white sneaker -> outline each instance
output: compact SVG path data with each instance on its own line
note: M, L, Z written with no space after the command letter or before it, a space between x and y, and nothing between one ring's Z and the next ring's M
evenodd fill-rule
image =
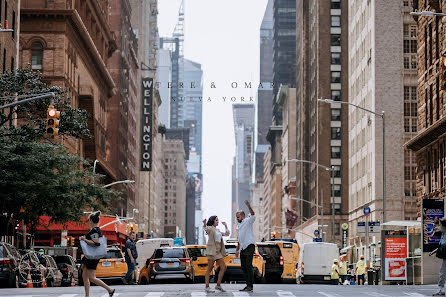
M221 292L226 292L226 290L225 290L220 286L216 286L215 289Z
M209 287L207 287L206 289L205 287L205 292L208 293L212 293L216 292Z

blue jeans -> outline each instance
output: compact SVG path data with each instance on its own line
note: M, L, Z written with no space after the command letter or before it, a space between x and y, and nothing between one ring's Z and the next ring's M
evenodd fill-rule
M136 268L135 263L130 262L126 262L128 269L127 273L125 275L125 279L130 280L132 279L132 275L135 269Z

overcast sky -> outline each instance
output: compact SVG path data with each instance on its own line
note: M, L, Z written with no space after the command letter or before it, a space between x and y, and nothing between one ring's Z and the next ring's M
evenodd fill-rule
M185 58L201 63L204 74L204 99L211 97L211 102L204 100L203 113L203 194L202 208L205 216L218 215L221 221L231 222L231 170L235 149L232 109L230 100L223 101L222 97L237 97L236 103L241 103L241 97L257 99L257 91L255 87L259 80L259 42L260 26L268 0L185 0L185 42L184 54ZM177 20L180 0L158 0L159 9L158 22L160 37L171 36ZM245 81L253 81L253 89L245 89L243 85ZM231 82L238 82L238 88L231 88ZM216 88L211 88L211 82L215 82Z

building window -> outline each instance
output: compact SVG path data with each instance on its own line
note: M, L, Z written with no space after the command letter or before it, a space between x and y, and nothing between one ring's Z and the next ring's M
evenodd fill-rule
M341 177L341 166L336 165L334 166L331 167L334 169L334 177L339 178Z
M331 83L341 83L341 72L337 71L332 71L331 74Z
M2 68L3 74L6 70L6 49L4 49L3 52L3 70Z
M331 64L336 65L340 65L341 63L341 53L331 53Z
M331 27L340 27L341 25L341 17L339 16L331 16Z
M331 149L331 158L341 158L341 147L336 146L332 146Z
M14 59L12 56L11 58L10 71L13 72L14 70L14 63L15 65Z
M341 138L341 128L339 127L332 127L331 130L331 139L338 140L342 139Z
M331 46L340 46L341 44L341 35L339 34L332 34L331 37Z
M332 185L332 191L334 192L331 194L335 197L340 197L341 195L341 185L339 184L336 184Z
M341 9L341 5L340 0L332 0L331 3L331 9Z
M403 42L403 49L404 53L417 53L417 40L409 40L405 39Z
M340 121L341 119L341 109L331 109L331 120L334 121Z
M30 67L34 70L42 70L43 58L43 47L41 43L39 42L33 42L32 45L32 67Z
M340 235L340 224L339 223L335 223L335 229L334 227L335 231L335 235Z
M333 90L331 91L332 99L336 101L341 101L341 91L339 90Z
M409 5L409 0L403 0L403 6L408 7Z

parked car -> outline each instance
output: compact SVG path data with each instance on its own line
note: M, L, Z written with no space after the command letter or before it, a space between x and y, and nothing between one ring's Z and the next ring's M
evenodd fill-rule
M47 286L50 287L57 286L61 286L62 280L62 274L59 270L56 263L52 257L47 255L41 255L39 258L40 263L44 266L45 266L47 270L47 274L45 275L46 281Z
M127 271L127 266L125 262L124 255L119 247L115 246L108 246L107 249L107 254L105 259L100 259L96 269L96 277L105 281L111 281L115 280L122 281L122 279L125 275ZM78 271L79 280L79 284L83 286L82 273L82 268Z
M20 284L19 277L19 273L18 269L21 256L19 252L16 249L16 248L9 244L4 242L0 242L0 281L1 285L16 288L18 288Z
M235 257L235 253L237 245L237 242L227 240L225 247L227 255L224 257L224 261L227 267L227 269L224 275L223 280L224 282L238 280L244 280L245 278L243 272L241 268L241 263L240 258ZM254 271L254 277L256 282L261 283L265 282L265 262L256 246L254 255L252 263ZM216 282L218 278L219 270L218 263L215 266L215 274L214 281Z
M75 281L76 284L78 280L78 271L77 266L73 257L69 255L61 255L59 256L53 256L54 259L59 270L62 274L62 286L70 286L72 277L74 277Z
M153 257L150 261L149 270L149 275L150 281L161 278L165 277L174 278L184 278L190 282L194 284L194 270L189 253L186 247L163 247L155 250Z
M304 243L300 256L299 268L297 278L297 283L330 283L331 268L333 263L333 259L339 259L339 250L336 244L323 242L313 242L311 243Z

